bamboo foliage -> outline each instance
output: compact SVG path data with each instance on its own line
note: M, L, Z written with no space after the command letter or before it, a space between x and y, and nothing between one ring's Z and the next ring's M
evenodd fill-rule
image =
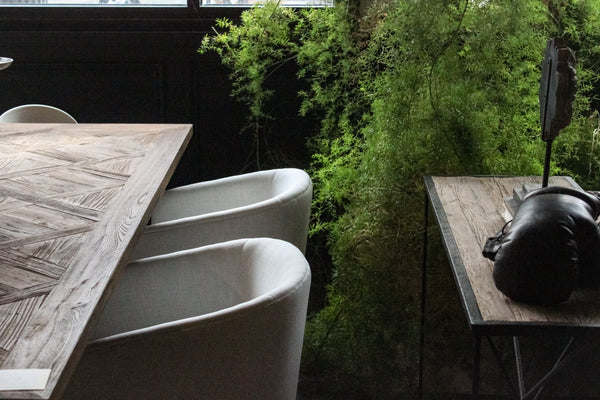
M257 99L266 104L278 95L264 90L270 71L284 62L294 62L304 87L299 115L320 120L320 129L309 134L310 168L315 187L311 232L313 241L327 241L331 262L326 306L310 318L305 343L304 367L307 373L326 377L327 385L369 394L370 398L390 398L390 391L400 398L414 393L416 375L423 212L423 174L459 175L486 174L530 175L542 173L543 147L540 137L538 94L541 62L548 37L563 36L577 54L579 87L572 124L556 139L551 173L570 175L586 188L600 187L597 147L592 147L597 120L600 65L600 7L594 0L503 0L491 1L459 0L380 0L371 2L337 1L335 7L291 12L272 3L247 11L239 25L224 20L218 24L219 35L206 37L202 50L218 50L224 63L231 68L236 90L243 92L252 117ZM433 297L443 311L454 288L449 284ZM245 65L251 65L263 71L254 81ZM259 20L262 35L259 41L251 34Z

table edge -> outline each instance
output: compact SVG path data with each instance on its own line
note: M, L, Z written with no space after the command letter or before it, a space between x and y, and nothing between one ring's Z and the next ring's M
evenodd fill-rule
M427 195L433 209L441 235L442 240L450 263L453 277L459 291L460 295L461 304L468 317L470 327L484 323L480 312L474 293L468 278L466 269L459 254L458 247L449 226L446 214L444 210L437 192L432 176L424 176Z

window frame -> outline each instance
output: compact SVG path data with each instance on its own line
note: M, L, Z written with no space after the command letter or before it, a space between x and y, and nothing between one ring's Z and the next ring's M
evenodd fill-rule
M212 27L216 18L228 18L235 21L239 20L241 13L250 7L238 6L201 6L198 0L187 0L187 6L137 6L133 5L65 6L43 6L39 5L0 6L0 31L88 31L92 30L131 31L147 30L154 31L206 31Z
M242 12L252 7L251 5L200 5L200 0L187 0L187 4L179 6L159 6L149 5L145 6L129 5L84 5L80 6L70 5L65 6L53 5L46 6L40 5L0 5L0 31L51 31L55 32L66 31L151 31L155 32L166 31L204 31L211 30L214 26L215 20L219 18L227 18L239 23ZM300 9L306 6L290 6L290 8Z

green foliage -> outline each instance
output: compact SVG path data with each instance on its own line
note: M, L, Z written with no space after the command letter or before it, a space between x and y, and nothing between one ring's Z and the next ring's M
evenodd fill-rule
M242 13L241 25L236 25L229 19L218 19L216 25L222 32L215 29L216 36L204 36L200 52L215 51L220 55L222 63L230 68L232 72L230 78L233 84L233 90L232 94L249 107L249 112L255 124L267 116L264 110L266 102L271 98L273 92L264 88L265 81L270 74L288 60L293 59L297 51L297 47L293 26L298 20L297 15L289 8L279 7L279 2L269 2L263 7L256 6L253 11Z
M349 390L376 398L413 398L416 375L424 191L422 183L423 174L541 174L545 147L540 138L538 95L541 63L548 38L562 34L577 52L579 88L572 124L555 140L553 172L572 175L590 189L600 185L597 138L600 127L598 108L600 53L600 7L595 0L496 0L492 1L374 0L367 9L362 2L337 1L335 8L290 10L271 2L244 13L240 25L220 20L218 27L227 31L204 39L203 50L216 50L231 69L235 93L247 104L255 124L268 117L264 103L274 94L264 88L269 72L292 60L304 85L300 115L320 120L320 131L313 132L307 143L312 155L311 173L315 186L311 235L326 235L333 265L326 306L308 320L303 369L310 374L325 377L329 387Z
M599 125L598 116L600 109L600 3L587 0L553 0L548 3L554 25L552 35L565 37L577 55L578 92L574 106L573 122L561 134L557 139L553 156L555 167L554 173L570 174L584 187L597 190L600 182L600 171L598 167L598 151L596 143Z
M256 155L256 162L260 168L259 150L261 139L265 134L265 128L273 117L270 113L273 90L268 88L268 79L280 68L296 58L298 42L295 26L299 21L299 17L291 8L279 7L279 1L269 1L263 6L257 5L249 11L242 13L240 25L226 18L217 20L213 35L204 36L199 52L202 54L212 50L220 56L222 63L230 69L231 73L229 77L232 84L232 96L248 107L247 126L243 129L248 131L254 136Z
M303 11L304 23L298 27L305 30L301 38L302 44L298 51L299 78L307 81L308 89L300 93L303 99L300 114L306 116L314 116L321 121L321 130L312 137L308 144L314 154L312 176L315 186L313 213L315 221L310 230L314 234L329 230L330 224L335 222L344 212L344 206L354 191L353 184L362 152L362 139L359 133L365 111L369 106L369 91L364 87L365 76L370 71L363 65L364 59L360 52L360 37L357 33L358 27L349 8L341 6L332 8L307 10Z

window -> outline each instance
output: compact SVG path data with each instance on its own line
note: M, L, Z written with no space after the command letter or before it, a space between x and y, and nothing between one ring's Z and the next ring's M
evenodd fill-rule
M0 6L70 6L74 7L97 6L119 6L142 7L187 7L187 0L0 0ZM249 7L265 1L263 0L197 0L200 6L239 7ZM328 0L281 0L281 5L292 7L319 6L324 6Z
M202 4L206 6L251 6L265 1L263 0L203 0ZM280 4L283 6L295 7L314 6L324 6L328 3L327 0L280 0Z
M176 6L183 7L187 6L187 0L0 0L0 5L5 6L56 6L70 6L74 7L97 6L127 6L150 7L169 7Z

